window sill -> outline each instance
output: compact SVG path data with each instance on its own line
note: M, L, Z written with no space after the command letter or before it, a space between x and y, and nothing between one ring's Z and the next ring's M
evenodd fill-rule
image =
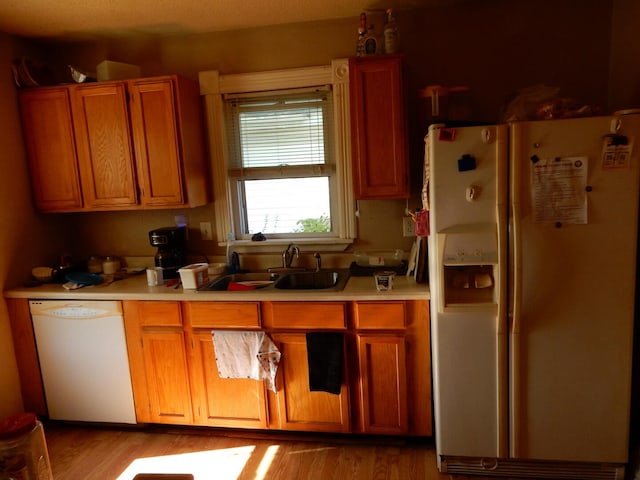
M279 253L290 244L294 244L304 251L336 252L340 252L344 251L353 243L354 239L345 239L301 238L293 238L289 239L271 239L263 241L239 240L231 242L230 247L239 253ZM227 242L221 242L217 245L227 247Z

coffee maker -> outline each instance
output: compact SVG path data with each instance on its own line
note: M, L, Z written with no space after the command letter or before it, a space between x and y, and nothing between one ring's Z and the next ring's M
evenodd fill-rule
M151 245L158 248L155 258L155 266L162 268L163 274L163 278L174 278L178 277L178 269L186 265L186 227L181 226L179 227L166 227L153 230L149 232L149 239Z

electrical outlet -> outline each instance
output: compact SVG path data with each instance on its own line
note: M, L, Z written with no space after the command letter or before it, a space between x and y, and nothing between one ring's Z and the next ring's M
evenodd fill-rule
M410 237L415 236L415 226L414 221L412 217L403 217L403 236L406 237Z
M202 240L213 240L212 235L211 223L209 222L200 222L200 231Z

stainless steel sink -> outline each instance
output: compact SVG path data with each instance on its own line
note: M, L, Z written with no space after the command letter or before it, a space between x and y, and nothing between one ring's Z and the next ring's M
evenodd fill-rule
M260 288L267 287L273 284L280 275L268 272L249 272L247 273L238 273L226 275L218 278L206 285L198 289L198 291L225 291L229 289L229 285L233 282L251 287Z
M276 289L289 290L326 290L339 291L344 289L349 277L349 272L346 268L345 270L329 270L311 271L295 272L283 275L277 279L274 285Z

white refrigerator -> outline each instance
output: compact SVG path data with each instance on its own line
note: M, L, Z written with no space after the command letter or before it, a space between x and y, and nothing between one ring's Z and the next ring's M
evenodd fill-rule
M628 458L633 324L634 318L640 149L632 144L640 132L640 115L621 113L611 116L454 128L432 124L426 137L424 204L429 210L430 230L429 243L435 436L439 470L455 474L508 475L533 478L622 479Z

